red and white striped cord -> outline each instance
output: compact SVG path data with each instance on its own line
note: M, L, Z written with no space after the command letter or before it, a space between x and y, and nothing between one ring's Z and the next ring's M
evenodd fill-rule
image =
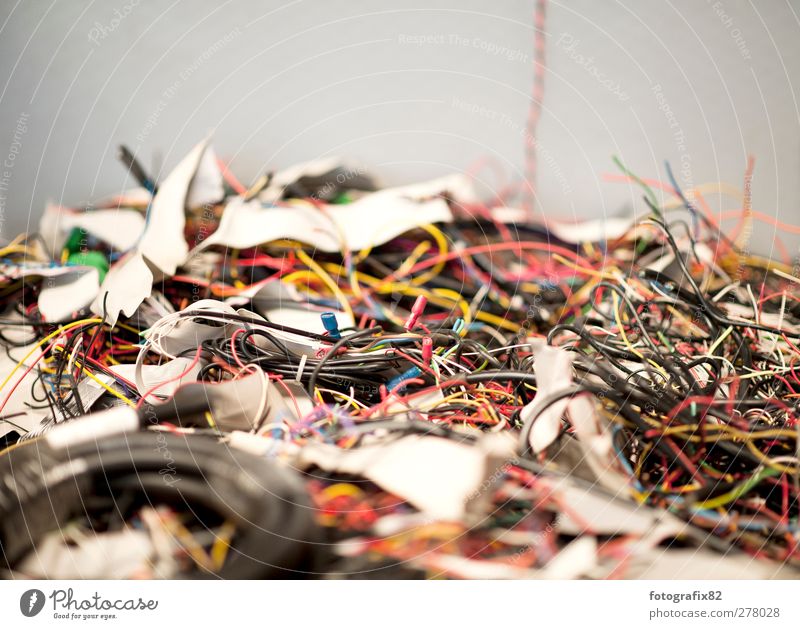
M523 198L526 215L528 220L532 220L535 214L535 199L537 191L537 129L541 116L546 68L546 10L547 0L536 0L533 18L534 26L534 73L531 100L528 116L525 135L525 182Z

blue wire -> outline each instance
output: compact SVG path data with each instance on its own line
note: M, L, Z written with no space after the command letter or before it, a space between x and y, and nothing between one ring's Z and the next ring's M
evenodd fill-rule
M641 483L635 475L634 471L621 451L617 446L615 439L612 438L612 443L616 454L619 461L629 475L637 490L643 493L645 490ZM612 429L612 433L614 437L621 431L620 427L615 425Z
M665 160L666 171L671 184L679 197L690 213L692 220L694 239L697 240L699 235L699 229L698 214L697 210L684 195L675 178L669 162Z

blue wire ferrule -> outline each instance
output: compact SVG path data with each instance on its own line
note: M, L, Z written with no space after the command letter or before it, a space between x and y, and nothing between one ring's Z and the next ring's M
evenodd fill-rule
M416 377L422 373L418 367L414 366L387 382L386 387L389 391L393 391L397 387L406 381Z
M329 337L336 339L341 339L341 333L339 329L335 314L332 312L325 312L320 315L324 329L327 331Z

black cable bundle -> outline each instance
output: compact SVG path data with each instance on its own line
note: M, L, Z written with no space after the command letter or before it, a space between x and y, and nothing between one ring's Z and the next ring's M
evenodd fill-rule
M191 578L216 577L228 579L295 578L313 576L321 560L321 535L314 520L311 503L300 479L291 472L268 461L205 437L177 435L158 431L147 431L74 445L57 451L38 440L9 452L0 462L0 548L5 566L12 570L48 533L59 529L75 518L95 519L90 503L98 496L108 496L114 503L113 512L124 508L121 496L134 494L139 505L167 504L186 511L203 523L205 519L234 522L237 533L231 541L226 561L217 573L200 570L182 575Z

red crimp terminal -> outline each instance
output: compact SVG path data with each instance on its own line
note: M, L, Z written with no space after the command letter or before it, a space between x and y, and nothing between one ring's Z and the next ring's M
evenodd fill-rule
M419 318L422 314L427 304L427 298L422 295L417 297L410 314L405 324L405 329L410 330L414 328Z
M432 338L427 336L422 339L422 361L425 365L429 365L431 363L433 352L433 343Z

